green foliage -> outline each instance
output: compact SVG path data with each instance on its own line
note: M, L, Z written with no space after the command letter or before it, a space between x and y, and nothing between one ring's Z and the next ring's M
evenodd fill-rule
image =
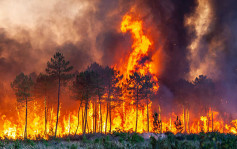
M84 134L82 140L83 143L87 143L88 141L88 140Z
M135 143L144 142L144 138L136 133L135 132L132 136L131 141L133 143Z
M99 143L100 141L100 139L96 138L94 141L94 143Z
M43 139L42 142L47 148L49 145L48 141Z
M83 148L103 148L107 149L114 148L141 148L164 149L220 149L233 149L237 148L237 136L232 134L223 134L216 132L207 133L193 134L187 135L181 134L175 135L171 133L167 133L167 136L164 138L159 138L157 139L151 136L149 140L144 140L139 134L135 133L129 134L131 133L124 133L119 130L114 132L111 137L111 135L103 136L98 136L93 142L93 143L84 136L82 140L83 144L79 146ZM17 148L15 149L24 148L37 148L37 142L30 140L20 141L22 140L14 140L16 141L10 140L7 144L7 141L3 140L0 143L0 148ZM69 142L60 143L64 139L59 139L55 143L55 139L52 140L52 147L57 148L62 148L75 149L80 147L76 144L73 144ZM43 148L47 148L50 141L42 140L38 141L43 143ZM123 141L118 142L116 137L123 138ZM179 139L183 137L185 139ZM65 136L64 140L66 140Z
M119 130L115 131L113 131L113 135L117 137L119 137L119 141L122 142L126 140L128 140L129 137L129 133L123 132L122 132Z
M66 141L70 142L70 137L68 137L67 136Z
M4 148L4 146L5 146L3 141L0 141L0 148Z
M20 149L21 147L21 142L18 140L16 140L13 145L14 149Z
M188 140L192 140L195 141L199 140L199 136L196 134L188 134L190 135L186 135L186 139Z
M77 149L78 147L74 144L72 144L70 148L71 149Z
M27 141L25 142L31 146L35 146L35 144L33 140L28 139L24 140Z

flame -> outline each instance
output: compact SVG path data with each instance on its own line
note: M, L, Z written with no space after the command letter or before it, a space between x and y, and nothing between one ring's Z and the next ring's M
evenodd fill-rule
M187 109L182 109L182 113L178 114L174 113L173 112L171 117L166 117L161 115L161 108L159 111L159 118L162 122L162 128L161 132L165 132L170 131L176 134L177 132L176 128L174 123L176 120L177 115L179 115L183 128L182 132L191 133L208 132L217 131L225 133L230 133L237 134L237 120L233 120L226 124L224 120L218 112L212 109L208 111L206 115L201 115L199 118L197 117ZM47 119L48 117L47 125L47 129L45 134L45 128L44 115L40 113L42 113L42 109L44 109L44 105L35 101L29 104L33 107L28 110L30 111L28 119L28 130L27 134L29 139L35 139L40 138L49 139L49 137L54 135L55 124L56 120L56 112L53 107L48 110ZM125 103L119 107L118 107L113 110L112 121L112 131L119 129L123 131L134 131L136 110L133 106L126 105L129 103ZM0 138L17 139L23 139L24 136L25 116L24 110L20 110L17 119L7 119L7 116L3 115L1 118L3 121L3 129L0 130ZM70 135L74 135L76 131L78 121L77 114L78 116L77 110L72 110L72 111L64 113L60 115L58 131L59 137ZM139 120L137 132L139 133L146 132L147 124L147 109L139 109L138 113L139 117L138 118ZM93 118L93 104L91 101L89 104L90 108L88 110L88 127L87 132L92 132L94 127ZM151 109L152 103L148 105L149 117L150 131L153 132L153 120ZM82 118L80 118L79 123L79 127L76 134L82 134ZM105 120L106 118L106 110L105 106L102 106L102 118ZM99 132L99 124L100 120L98 117L97 122L97 132ZM109 131L109 120L108 122L107 129L107 134ZM103 122L103 132L105 129L105 121ZM81 109L79 115L83 114ZM185 130L184 126L186 124L186 130Z
M139 61L142 60L143 57L148 56L149 49L152 44L151 40L145 35L144 36L143 30L142 21L138 20L133 21L133 20L132 16L128 15L125 15L121 24L121 31L124 33L130 31L132 35L133 39L133 43L132 48L133 50L129 56L128 62L127 65L127 69L125 73L125 76L128 77L128 75L135 71L136 71L143 75L147 74L147 72L152 72L151 62L146 63L143 65L139 64Z

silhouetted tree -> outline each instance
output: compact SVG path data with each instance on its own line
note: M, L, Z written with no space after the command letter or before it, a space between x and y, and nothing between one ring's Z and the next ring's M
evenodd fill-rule
M136 123L135 132L137 132L138 113L138 109L141 103L141 100L145 98L144 95L146 91L152 87L152 83L150 81L149 83L150 79L148 76L142 76L136 72L129 76L129 79L127 79L127 88L129 92L131 98L135 101L134 103L136 106ZM146 81L147 79L147 83Z
M83 131L82 129L83 135L84 135L86 131L87 123L87 114L89 102L90 99L93 95L94 90L93 89L93 83L92 76L91 72L87 71L79 73L76 77L76 79L77 80L73 81L73 85L72 90L73 88L74 96L79 100L81 105L83 104L85 109L84 110L84 114L82 122L83 122L82 125Z
M33 84L33 82L30 77L24 74L25 73L20 73L20 74L16 76L15 80L11 83L11 86L15 92L15 94L17 98L17 102L20 103L25 103L26 112L25 121L25 127L24 138L27 138L27 106L30 95L31 97L31 92Z
M210 118L208 112L209 114L209 110L210 106L212 108L216 105L218 105L218 101L219 102L221 101L217 99L219 98L220 100L220 95L218 98L218 94L216 90L215 89L215 85L211 79L207 78L207 76L201 75L195 79L193 83L194 85L194 89L196 96L199 100L202 100L202 107L204 104L204 110L207 115L207 119L208 119L207 123L208 131L209 131L210 122L209 121Z
M92 76L91 76L93 83L93 87L95 92L94 95L96 95L98 99L99 104L100 122L100 133L102 133L102 123L103 125L102 116L102 96L103 96L105 92L104 75L105 73L103 67L96 63L92 63L88 68L87 71L90 71ZM96 132L97 124L97 110L96 101L95 99L94 106L94 132Z
M190 104L194 102L193 97L194 99L194 85L190 82L186 80L182 79L181 79L175 84L175 88L174 92L176 99L177 103L182 105L183 106L184 118L184 133L188 132L187 131L187 127L186 124L187 126L186 118L187 120L186 115L186 111L189 107Z
M146 99L147 113L147 132L149 132L149 105L151 96L153 93L154 92L153 89L154 82L151 80L151 76L145 75L142 80L143 80L143 90L142 88L143 92L143 98Z
M54 78L58 80L58 98L57 113L57 117L55 131L55 138L57 134L58 119L59 117L60 96L60 89L61 81L65 81L71 78L72 76L72 74L68 73L74 68L71 66L69 66L69 61L65 61L65 59L62 53L58 52L57 51L53 58L51 58L51 61L47 63L47 66L46 71L49 76Z
M105 129L105 133L107 132L107 128L108 116L109 118L110 124L110 128L109 132L111 132L112 122L112 109L119 105L121 100L119 100L122 95L122 89L118 84L123 77L123 75L120 75L120 73L112 68L108 67L106 67L104 73L105 88L107 96L106 101L106 116ZM113 101L114 105L111 104Z

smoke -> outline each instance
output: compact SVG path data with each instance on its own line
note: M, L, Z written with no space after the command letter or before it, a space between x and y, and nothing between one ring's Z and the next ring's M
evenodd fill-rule
M134 14L143 20L144 32L153 41L149 56L142 60L152 60L154 63L154 71L158 74L160 85L159 98L159 103L174 103L179 100L177 97L177 86L183 87L179 80L188 80L190 84L194 79L200 75L205 75L215 83L215 92L219 92L219 98L215 101L224 100L228 100L228 106L230 111L235 111L233 106L237 104L235 100L236 95L237 71L236 73L237 63L236 41L237 37L237 15L235 7L237 3L235 0L227 0L224 2L220 0L181 0L177 1L173 0L133 0L129 1L125 0L70 0L66 1L60 0L49 0L33 1L29 2L25 0L1 0L0 5L0 78L9 82L20 72L28 73L33 72L39 73L44 71L47 62L56 51L61 51L74 67L78 71L85 70L87 66L93 62L111 66L125 64L123 62L131 52L132 41L131 34L127 33L121 33L120 28L121 22L124 15L129 12ZM204 101L202 96L199 96L194 93L195 97L187 96L193 99L186 99L190 102ZM188 92L188 89L183 88L184 92Z

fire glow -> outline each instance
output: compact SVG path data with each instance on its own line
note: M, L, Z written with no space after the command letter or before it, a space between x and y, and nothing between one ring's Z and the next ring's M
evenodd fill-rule
M125 83L125 79L128 78L131 73L138 72L142 75L151 75L153 80L155 81L154 89L155 93L159 89L158 80L152 69L152 58L141 63L145 57L149 57L148 53L152 45L152 39L148 38L144 33L143 23L142 20L135 18L131 15L126 14L123 18L121 25L121 32L123 33L130 32L133 38L132 51L129 56L126 66L126 70L123 70L123 68L116 64L116 69L120 70L124 77L123 82L119 82L120 84ZM210 108L206 114L198 118L194 118L195 113L191 113L188 108L181 108L179 113L173 113L169 117L163 116L161 107L156 110L158 113L158 117L161 122L159 133L170 131L174 133L179 133L174 124L178 115L183 127L182 133L198 133L204 131L204 132L217 131L225 133L237 133L237 120L234 120L228 123L222 118L218 111ZM100 114L97 118L97 132L110 133L110 131L114 131L119 129L126 132L130 131L135 132L136 107L130 104L130 103L134 102L122 95L123 104L113 109L113 112L111 124L111 130L105 121L106 117L106 104L102 104L100 111L102 116L102 124L100 120L101 119ZM45 107L45 103L40 103L35 101L30 103L29 113L28 122L29 120L28 129L28 138L32 139L43 138L47 139L54 134L56 115L56 110L52 107L47 107L47 123L45 126L44 112L42 112ZM10 119L5 115L1 115L2 124L3 128L0 132L0 137L3 138L18 139L23 138L24 134L25 120L24 110L14 109L17 114L17 119ZM58 136L61 137L69 135L74 135L77 130L77 134L82 134L82 124L77 129L78 121L78 115L83 116L83 110L79 111L76 110L72 111L68 111L65 113L60 112L58 131ZM149 123L149 131L154 133L153 126L153 111L152 106L159 107L159 105L154 105L150 100L148 107L140 108L138 111L138 121L137 132L140 133L147 132L147 123ZM94 127L94 118L93 103L89 102L87 131L85 132L90 133ZM82 117L79 120L79 124L83 123ZM148 114L149 120L146 118ZM102 130L100 127L102 125Z

